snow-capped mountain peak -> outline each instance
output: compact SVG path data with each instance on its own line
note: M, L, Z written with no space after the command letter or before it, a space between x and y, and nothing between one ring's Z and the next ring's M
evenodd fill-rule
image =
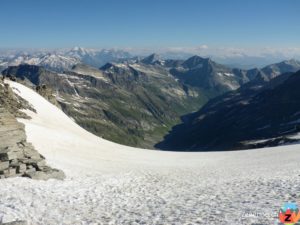
M6 68L9 66L17 66L21 64L39 65L52 70L60 72L71 69L76 64L82 63L96 67L100 67L104 65L109 62L113 62L122 59L126 59L132 57L129 53L121 50L109 49L95 50L97 49L89 49L81 47L75 47L69 50L46 51L42 51L30 52L22 51L0 57L0 63L1 70Z
M66 53L66 55L76 58L81 59L81 58L86 56L89 55L94 55L94 50L88 49L81 47L77 47L77 46L75 47Z

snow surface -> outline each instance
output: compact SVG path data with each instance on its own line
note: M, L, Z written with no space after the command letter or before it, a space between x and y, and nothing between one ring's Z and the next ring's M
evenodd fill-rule
M62 55L55 53L37 53L32 55L30 54L24 54L26 53L19 55L12 55L9 57L3 59L0 63L1 66L17 66L21 64L26 64L43 66L47 68L57 69L58 70L71 69L71 67L81 62L78 58L76 58L66 55Z
M300 185L300 154L299 145L294 145L254 150L223 152L203 152L195 153L167 152L138 149L120 145L104 140L89 133L77 125L61 111L33 91L18 83L10 82L15 91L30 102L38 113L26 112L33 118L29 120L20 120L25 126L28 139L47 160L50 165L64 170L68 178L64 181L51 180L47 181L37 181L24 178L5 179L0 181L0 221L6 222L21 219L35 225L58 224L194 224L277 224L277 214L281 206L288 201L299 201Z
M234 77L234 74L232 73L224 73L218 72L217 75L221 76Z

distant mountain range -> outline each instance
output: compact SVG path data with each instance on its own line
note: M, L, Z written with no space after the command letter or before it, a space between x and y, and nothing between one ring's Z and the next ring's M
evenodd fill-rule
M42 66L50 70L58 72L62 72L66 70L70 70L73 66L77 64L82 63L97 67L103 66L105 63L110 62L117 61L123 59L127 59L132 57L129 53L121 50L107 49L98 50L88 49L78 47L74 47L73 49L65 51L61 50L57 51L48 51L26 52L21 51L6 55L0 56L0 70L4 70L9 66L15 66L23 64L35 65Z
M199 56L194 56L184 60L163 59L156 53L143 58L133 57L122 58L127 53L106 53L114 56L115 61L107 63L100 68L94 67L82 61L101 53L90 52L80 48L75 48L64 54L68 57L78 60L79 64L69 65L62 71L50 66L22 65L9 67L2 72L6 76L12 76L24 81L30 86L45 85L52 91L61 108L81 126L95 134L116 142L133 146L151 148L162 139L173 126L179 123L182 115L196 111L205 104L208 100L234 90L249 82L260 82L268 80L286 71L295 71L300 68L299 62L293 60L271 65L262 69L243 70L239 69L233 69L217 63L208 58L203 58Z

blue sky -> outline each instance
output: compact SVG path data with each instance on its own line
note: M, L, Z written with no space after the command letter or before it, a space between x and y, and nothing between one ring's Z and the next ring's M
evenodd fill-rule
M144 47L197 46L202 45L228 47L300 47L300 1L296 0L205 0L147 0L97 0L13 0L0 1L0 26L1 30L0 37L0 48L52 48L77 46L94 47L134 47L139 48Z

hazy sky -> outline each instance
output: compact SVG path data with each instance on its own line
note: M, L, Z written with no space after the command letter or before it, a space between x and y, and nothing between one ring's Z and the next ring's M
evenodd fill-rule
M0 25L1 29L0 38L0 48L15 48L19 47L28 48L49 48L78 46L91 47L172 47L181 46L188 47L206 45L210 46L229 47L300 47L300 0L205 0L106 0L68 0L5 0L0 2Z

